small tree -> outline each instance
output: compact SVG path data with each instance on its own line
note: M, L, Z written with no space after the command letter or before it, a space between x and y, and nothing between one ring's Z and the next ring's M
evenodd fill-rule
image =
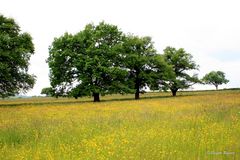
M34 47L31 36L27 33L21 33L20 27L15 22L13 19L4 17L3 15L0 15L0 97L5 98L3 97L13 96L21 92L25 93L28 90L32 88L35 82L35 76L27 73L28 71L29 61L31 56L34 52Z
M225 73L221 71L211 71L211 72L205 75L202 80L205 84L210 84L215 86L216 88L216 90L218 90L218 86L224 84L228 83L230 81L225 78Z
M55 90L51 87L45 87L47 88L43 88L41 92L41 94L44 94L49 97L50 96L51 97L55 96Z
M184 89L188 88L194 84L199 83L200 81L197 76L196 74L190 75L187 71L195 70L198 69L198 65L193 61L193 59L192 55L188 53L182 48L178 49L178 50L172 47L168 47L164 50L164 54L163 55L165 60L168 64L172 66L172 71L173 75L169 76L169 78L167 80L159 81L159 86L160 86L165 89L170 89L172 93L173 96L176 96L177 91L180 89Z

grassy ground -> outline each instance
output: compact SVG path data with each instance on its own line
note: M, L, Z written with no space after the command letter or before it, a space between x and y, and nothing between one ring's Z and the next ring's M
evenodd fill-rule
M144 94L142 99L137 101L131 99L134 95L116 95L103 97L103 102L97 103L93 103L90 98L84 98L76 100L72 99L35 98L27 99L0 100L0 159L75 159L91 159L95 160L100 159L144 159L148 160L167 159L217 159L240 159L240 91L212 91L210 92L183 92L177 97L170 97L168 93L160 93Z

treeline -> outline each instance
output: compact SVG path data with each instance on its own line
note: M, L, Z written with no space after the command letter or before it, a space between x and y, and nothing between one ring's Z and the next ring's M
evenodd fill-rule
M200 82L196 74L192 75L188 74L187 71L198 69L198 65L193 61L193 57L182 48L178 49L168 47L165 49L163 54L159 54L155 48L153 43L151 37L141 37L130 34L125 34L116 26L102 22L97 25L89 24L81 31L73 35L74 34L65 33L62 37L55 38L49 50L49 57L47 61L50 69L50 80L52 88L48 88L54 96L71 96L76 98L83 96L93 96L95 102L100 100L100 95L118 93L122 94L127 93L135 93L135 99L139 99L141 94L145 87L156 90L156 89L171 90L173 95L176 96L176 92L180 89L187 88L196 83Z
M135 93L135 99L140 99L140 93L144 91L147 86L152 90L170 90L175 97L178 90L187 88L197 83L203 83L197 76L197 74L189 74L189 71L198 70L199 66L194 62L191 54L186 52L183 48L177 49L170 47L166 47L162 54L158 53L154 46L151 37L141 37L130 34L123 33L117 26L108 24L102 22L97 25L91 24L87 24L83 30L75 34L66 33L62 36L54 39L49 49L49 57L47 60L50 70L50 79L51 87L42 89L42 94L55 97L64 96L73 97L77 98L83 96L93 96L95 102L100 101L100 95L112 94L117 93L123 94L128 93ZM20 27L11 19L0 15L0 95L2 98L24 92L32 88L36 80L36 76L27 74L30 56L34 53L34 48L31 36L27 33L21 33ZM220 78L218 73L224 79L224 72L215 72L203 78L205 82L216 86L229 81L212 81Z

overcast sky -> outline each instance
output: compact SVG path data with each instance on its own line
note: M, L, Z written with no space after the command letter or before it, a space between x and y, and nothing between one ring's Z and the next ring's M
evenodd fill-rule
M240 2L237 0L100 0L19 0L0 0L0 14L13 18L20 26L22 31L30 33L33 38L35 46L35 54L32 56L29 71L37 76L37 81L35 86L32 90L28 92L28 95L39 95L42 88L50 86L48 77L49 71L48 65L45 62L48 56L48 48L51 44L54 38L62 35L66 32L75 33L83 29L85 25L92 22L96 24L102 21L118 26L124 33L132 33L141 36L151 36L159 53L161 53L166 46L170 46L178 48L183 48L188 52L192 54L196 63L200 65L200 69L198 72L200 79L207 73L213 70L220 70L226 73L226 77L231 81L226 85L219 86L221 88L236 87L240 87L240 23L239 19L240 13ZM196 85L193 89L214 89L214 86L208 86Z

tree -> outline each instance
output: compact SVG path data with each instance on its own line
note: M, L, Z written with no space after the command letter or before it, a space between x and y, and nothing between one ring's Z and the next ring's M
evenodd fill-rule
M215 86L216 88L217 91L218 89L218 85L220 85L225 84L229 82L230 81L225 78L225 73L221 71L211 71L211 72L205 75L202 80L205 84L210 84Z
M22 92L23 93L32 88L35 82L35 76L27 73L28 71L29 61L31 56L34 52L34 47L31 36L27 33L21 33L20 27L15 23L14 19L4 17L3 15L0 15L0 95L2 98L10 96L13 96Z
M135 92L135 99L139 99L140 97L140 92L144 90L145 87L150 86L150 85L153 80L156 73L157 72L164 72L164 70L167 65L163 60L160 55L157 55L152 41L150 37L141 37L129 35L130 36L126 36L124 42L122 46L123 52L122 50L123 56L122 55L123 68L125 68L128 72L127 82L129 89L130 89Z
M55 96L55 90L51 87L45 87L47 88L43 88L41 92L41 94L45 94L46 96L50 96L51 97Z
M124 79L126 77L127 71L122 70L119 66L119 54L116 48L122 43L122 33L116 26L107 24L103 22L96 26L92 24L86 25L85 29L74 35L66 33L58 39L56 37L49 50L49 57L47 61L50 68L50 79L51 85L59 95L66 95L75 97L75 98L86 95L94 97L94 102L100 101L100 95L115 93L120 93L124 92L124 87L121 83Z
M172 47L166 47L166 49L164 49L164 53L163 55L165 60L168 64L172 66L172 70L173 74L168 80L160 81L159 84L163 89L170 89L172 93L173 96L176 96L177 91L180 89L184 89L188 88L194 84L198 83L200 82L196 74L190 75L187 71L195 70L198 69L198 65L191 59L193 59L192 55L188 53L182 48L178 49L178 50Z

